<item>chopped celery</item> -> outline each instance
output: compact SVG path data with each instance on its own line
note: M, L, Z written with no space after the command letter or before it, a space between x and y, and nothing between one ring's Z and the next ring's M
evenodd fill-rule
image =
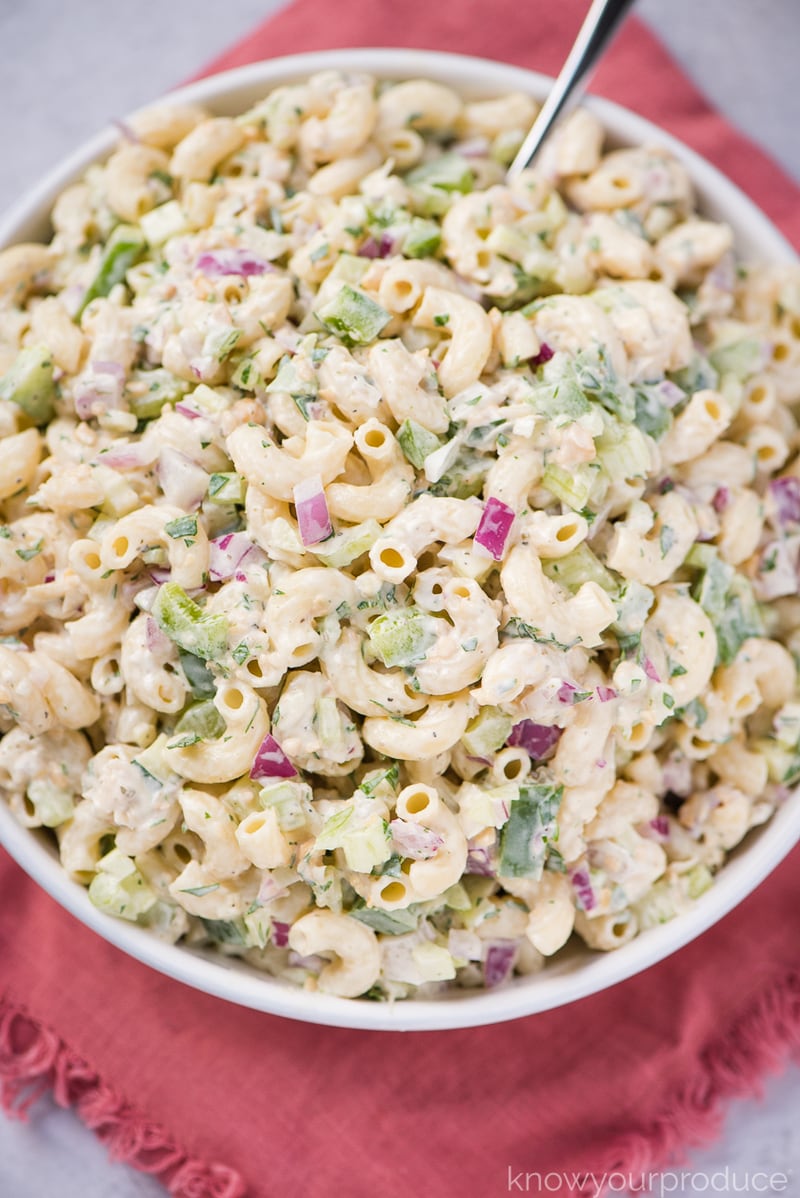
M716 389L719 382L718 372L706 357L699 353L695 353L688 366L670 373L669 378L689 395L699 390L708 389Z
M162 733L145 749L138 753L133 762L145 775L161 787L175 780L176 776L169 763L166 735Z
M53 366L52 355L47 347L39 345L22 349L11 367L0 380L0 399L12 402L20 408L33 425L44 425L52 419L54 412L53 403L56 393L53 377Z
M194 699L205 699L212 698L216 692L216 680L206 666L204 661L198 656L179 648L179 655L180 663Z
M557 381L543 381L535 386L529 399L537 413L549 419L564 423L574 420L590 411L591 407L574 377L566 374Z
M190 538L196 538L198 532L197 517L186 515L169 522L164 526L164 530L171 539L180 539L189 538L186 544L192 544L195 542Z
M430 941L423 941L413 946L412 957L424 981L439 981L452 980L456 975L456 971L452 956L447 949Z
M350 564L363 554L369 551L374 543L381 534L382 530L378 522L371 518L361 523L345 529L317 545L313 547L313 551L327 566L342 568Z
M326 851L341 847L342 839L350 825L354 823L355 817L355 806L351 803L340 808L326 819L316 839L316 849Z
M381 331L392 318L387 311L361 291L357 290L348 284L344 284L340 291L325 305L316 314L325 327L349 346L368 344L376 339Z
M209 500L217 504L244 504L247 484L243 476L234 472L224 472L222 473L213 473L209 479L207 495Z
M672 423L672 415L670 410L663 402L659 394L658 385L648 384L641 384L636 387L635 394L635 413L633 419L637 427L643 432L657 440L661 438Z
M370 266L369 258L361 257L341 251L339 255L327 277L341 279L347 283L357 285Z
M557 816L564 787L555 787L549 784L525 784L520 787L518 798L511 803L509 817L501 832L500 842L501 854L498 872L500 876L541 878L549 842L558 839Z
M225 733L225 724L212 700L208 699L203 701L193 704L184 711L175 727L175 734L184 738L188 736L196 738L192 743L201 740L217 740Z
M148 420L159 416L166 404L178 402L188 391L189 384L162 368L150 370L134 370L126 387L127 398L130 410L139 420Z
M201 922L209 938L217 943L244 946L247 942L247 933L243 919L229 921L225 920L215 920L201 918Z
M542 484L559 500L576 511L583 509L587 504L598 477L598 468L596 464L586 463L576 466L571 471L561 467L554 463L549 463L543 473Z
M688 896L692 899L697 899L711 887L713 883L713 877L707 866L703 864L699 864L694 867L686 876Z
M224 326L215 329L206 336L203 348L205 353L213 357L219 362L225 361L233 352L242 334L241 329Z
M641 929L647 929L667 922L676 916L677 912L671 886L665 879L655 883L643 899L636 903L635 908Z
M456 456L453 462L446 468L446 472L428 488L433 496L447 496L464 499L481 494L491 459L485 455L469 450L464 450Z
M688 564L701 567L704 571L693 587L692 594L708 616L714 626L717 638L717 661L724 665L730 664L746 639L764 635L764 625L749 581L730 565L720 560L714 547L694 546L687 559Z
M398 788L399 772L399 767L396 761L389 769L372 770L365 775L360 784L359 790L366 795L379 797L393 803Z
M89 887L89 900L99 909L116 916L134 922L152 908L157 901L157 896L150 888L132 860L117 849L113 849L98 861L96 874Z
M356 802L351 802L330 816L326 820L315 842L316 849L326 851L338 848L343 850L348 868L357 872L368 873L389 859L391 852L388 826L376 810L370 810L373 804L363 798Z
M72 817L74 810L74 802L70 792L43 780L33 780L27 788L27 797L33 805L38 818L45 827L56 827Z
M341 847L344 853L348 868L358 873L370 873L375 867L380 865L390 857L391 851L387 826L381 818L375 818L362 827L346 830L341 839Z
M763 367L763 351L761 343L753 338L743 338L716 347L709 354L709 362L720 375L729 373L743 381Z
M174 198L145 213L140 218L140 226L149 245L154 246L162 245L172 237L187 231L187 217L179 203Z
M593 581L609 594L615 595L619 588L619 581L599 560L593 552L586 544L582 543L575 550L561 558L546 561L543 568L546 575L573 592L577 591L584 582Z
M415 258L431 257L435 254L441 244L441 229L437 223L414 216L411 222L403 243L403 254L408 257Z
M400 935L416 930L419 916L409 908L387 911L377 908L369 908L359 901L349 912L351 916L380 934L389 935Z
M310 790L307 784L290 781L281 781L262 788L259 793L259 801L264 809L274 808L280 829L285 832L291 831L304 826L307 820L307 812L303 803L310 797Z
M606 416L604 430L596 440L597 453L605 474L613 483L631 478L646 478L651 468L651 448L644 434L634 425L625 424L611 416Z
M640 639L642 628L655 599L654 591L635 580L626 580L614 598L618 618L610 628L621 642L621 646L634 640L637 645Z
M443 894L446 906L451 910L462 911L469 911L472 906L471 900L463 885L459 883L455 883L448 888Z
M218 659L227 647L228 622L224 615L219 614L213 615L205 613L186 593L177 583L166 582L160 587L151 612L162 631L181 648L205 661Z
M251 391L265 389L265 380L252 357L245 357L238 364L231 377L232 384L242 390Z
M272 921L266 910L255 908L239 918L231 921L222 920L200 919L208 936L217 943L235 945L253 948L264 948L268 942Z
M107 296L114 286L124 281L126 273L135 264L145 251L147 245L143 232L136 226L121 224L114 229L104 249L96 276L86 292L77 314L79 318L89 303L96 298Z
M477 757L486 757L492 754L505 744L512 728L513 719L497 707L487 706L481 708L478 714L470 721L460 741L469 755Z
M368 627L369 646L386 667L401 666L405 667L421 662L436 639L436 626L433 618L417 608L410 607L396 610L377 617Z
M466 194L472 191L474 184L474 175L467 160L455 153L445 153L414 168L406 176L406 183L411 187L433 187L443 191Z
M635 416L635 397L632 389L626 380L618 378L611 361L602 346L599 346L595 354L582 350L575 357L574 368L578 384L584 393L601 404L606 410L626 423L633 421Z
M229 392L215 389L205 384L199 384L189 396L192 405L200 410L203 414L213 417L217 416L228 409L233 401Z
M309 410L308 405L316 399L318 394L318 382L311 363L307 358L291 357L287 355L282 358L276 376L265 389L269 392L285 392L291 395L304 418L309 420Z
M440 448L442 443L439 438L412 419L408 418L401 425L396 435L397 439L406 458L416 469L421 470L424 464L425 458L431 453Z
M253 947L264 948L268 942L272 926L272 920L266 910L257 908L247 912L243 918L246 934L246 943Z

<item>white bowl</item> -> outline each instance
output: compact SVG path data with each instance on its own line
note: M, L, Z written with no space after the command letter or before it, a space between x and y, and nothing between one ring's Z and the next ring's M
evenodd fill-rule
M0 803L0 840L24 870L60 904L98 934L138 960L197 989L255 1009L313 1023L378 1030L443 1029L496 1023L560 1006L606 988L649 967L694 939L743 900L780 862L800 838L800 791L792 795L768 823L750 834L724 866L714 884L686 914L642 934L611 954L593 952L573 940L540 974L517 979L499 990L451 992L438 1001L404 1001L393 1004L343 999L297 989L220 953L165 944L143 929L106 915L91 905L86 889L68 879L47 837L18 824L6 806ZM301 54L243 67L196 83L173 93L173 98L201 103L220 114L235 114L249 107L268 90L325 69L359 69L390 80L424 76L449 84L464 94L479 97L517 89L543 99L552 82L545 76L489 60L435 52L387 49L361 49ZM740 255L755 261L792 261L797 258L788 242L739 189L691 150L644 119L608 101L588 100L615 144L661 143L684 162L697 188L704 212L733 226ZM0 221L0 247L19 241L46 237L49 212L58 194L95 161L107 156L118 137L118 131L108 128L71 155Z

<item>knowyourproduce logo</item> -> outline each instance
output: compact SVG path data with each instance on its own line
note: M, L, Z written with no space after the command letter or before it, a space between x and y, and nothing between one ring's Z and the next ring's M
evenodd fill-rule
M577 1198L605 1198L608 1194L632 1195L651 1195L655 1198L666 1198L670 1195L721 1194L768 1195L788 1192L789 1175L782 1172L735 1170L728 1167L710 1173L703 1171L666 1171L662 1173L590 1172L535 1172L516 1171L507 1166L507 1193L573 1195Z

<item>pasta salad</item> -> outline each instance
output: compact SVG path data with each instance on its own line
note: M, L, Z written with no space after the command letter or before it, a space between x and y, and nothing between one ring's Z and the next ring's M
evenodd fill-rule
M167 101L130 119L114 152L55 202L52 241L0 250L0 792L23 825L53 830L63 866L99 909L174 942L217 947L282 980L340 996L388 1000L497 985L538 970L576 933L591 949L610 950L692 906L747 831L766 820L800 779L798 560L800 556L800 272L791 266L749 267L736 259L730 227L699 216L686 168L658 146L606 150L597 117L580 109L560 128L537 166L509 186L504 174L537 110L522 92L472 102L427 79L385 84L365 75L327 72L276 90L236 119Z

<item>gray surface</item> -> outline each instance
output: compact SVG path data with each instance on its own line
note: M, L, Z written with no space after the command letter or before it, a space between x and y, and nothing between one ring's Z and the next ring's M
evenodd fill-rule
M275 0L241 0L223 5L213 0L71 0L0 0L0 45L3 51L2 93L5 101L0 107L0 209L6 207L58 159L110 119L150 100L191 73L279 5ZM800 56L800 3L788 0L642 0L638 7L717 106L800 177L800 90L797 86L797 61ZM71 1115L43 1102L27 1126L0 1118L0 1198L154 1198L164 1192L156 1182L123 1166L108 1164L103 1147ZM709 1176L719 1169L782 1171L794 1175L787 1193L800 1194L800 1141L794 1132L800 1112L800 1069L792 1068L767 1085L764 1104L737 1102L731 1111L724 1136L713 1148L690 1154L686 1167Z

